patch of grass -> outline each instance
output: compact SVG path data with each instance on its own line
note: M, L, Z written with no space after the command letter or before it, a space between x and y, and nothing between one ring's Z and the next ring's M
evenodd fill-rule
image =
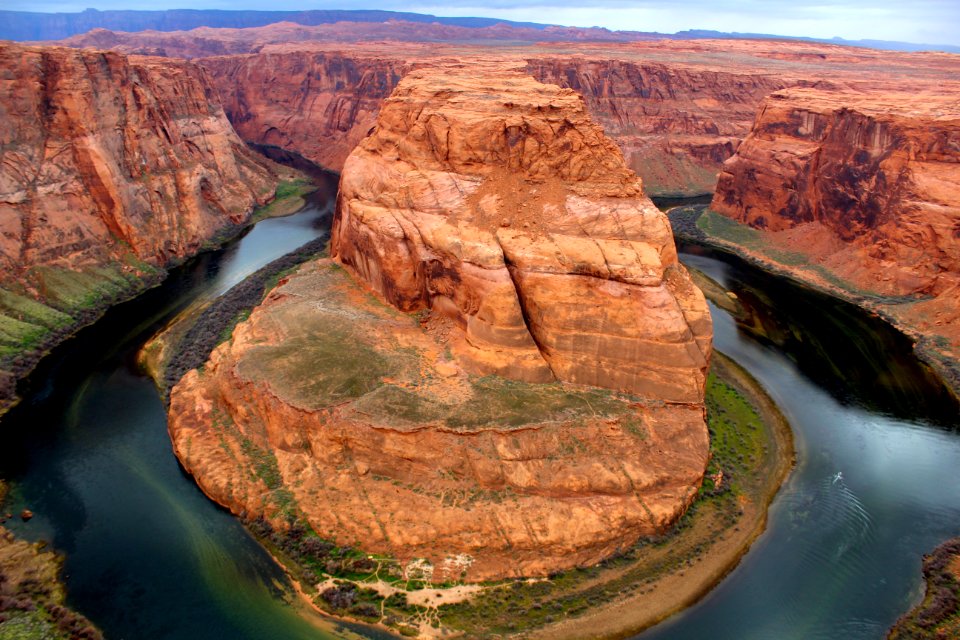
M276 389L281 389L299 403L315 407L326 406L365 395L383 384L383 378L396 372L396 363L361 341L352 339L350 332L335 318L324 316L317 323L316 333L308 338L293 338L280 345L260 348L250 352L243 362L244 368L256 377L262 377L271 381Z
M7 290L0 289L0 312L5 316L15 320L52 329L60 329L65 328L72 324L73 318L69 315L33 299Z
M465 401L452 404L443 404L426 399L418 392L386 384L353 403L354 410L378 417L420 424L432 422L442 423L449 427L466 430L492 425L503 427L558 421L573 421L581 418L615 416L623 415L628 409L626 403L636 399L620 396L607 390L586 388L578 389L566 388L559 383L545 384L524 383L493 376L471 378L472 396Z
M785 251L774 247L763 237L763 232L708 209L696 221L696 226L709 236L730 242L761 253L787 266L802 266L809 265L809 259L805 254L798 252Z
M304 196L317 189L310 180L303 178L298 178L293 180L279 182L276 188L273 200L267 204L255 209L251 218L251 222L257 222L266 218L283 216L294 213L303 207L305 203Z
M243 309L234 315L234 316L224 328L220 332L218 344L229 341L237 325L247 320L252 312L252 309Z
M711 441L711 460L701 493L708 495L716 488L713 476L722 470L724 477L720 484L729 488L736 495L744 490L742 483L754 475L763 459L765 436L761 418L757 411L738 391L711 372L708 376L706 398L708 425Z
M81 271L49 266L35 266L28 273L28 279L33 282L47 303L57 309L71 315L77 312L95 309L101 309L141 287L144 275L132 270L125 273L121 268L103 266L87 268ZM158 273L159 270L151 269L148 275Z

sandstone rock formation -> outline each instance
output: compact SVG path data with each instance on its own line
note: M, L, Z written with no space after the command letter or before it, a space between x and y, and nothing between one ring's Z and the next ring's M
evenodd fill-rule
M512 65L452 64L410 72L382 107L376 127L345 162L332 242L335 255L360 282L331 261L315 262L280 284L200 370L189 372L171 392L169 427L177 455L207 494L236 513L266 517L280 527L302 518L321 537L395 558L407 577L479 580L540 574L595 562L647 535L663 531L685 511L700 484L709 452L702 397L711 344L711 324L705 301L678 261L667 221L643 194L641 184L571 90L538 83ZM361 290L367 284L388 306Z
M630 168L642 176L647 190L653 185L657 195L684 195L713 192L719 166L731 156L742 138L747 134L759 104L766 95L787 85L788 80L761 69L734 66L718 69L640 59L634 60L574 57L562 56L528 59L527 70L540 81L574 89L583 96L589 111L621 148Z
M206 58L199 62L209 73L220 94L227 116L243 139L260 144L282 147L326 168L339 171L345 158L373 126L380 104L390 93L409 68L409 64L401 60L340 53L282 50L258 55Z
M619 150L590 119L578 94L496 67L485 70L472 63L469 72L452 66L410 72L382 107L375 131L352 152L344 166L332 238L332 254L392 305L406 311L430 308L453 319L464 334L452 343L456 354L474 371L540 382L554 379L620 389L673 402L701 402L712 331L705 301L679 264L667 219L643 195L640 180L625 166Z
M444 344L425 333L410 317L381 304L334 264L317 261L281 283L200 370L191 371L172 390L168 424L177 457L211 499L248 518L263 516L280 528L301 519L323 539L394 558L406 577L433 580L480 580L546 574L559 569L593 564L644 536L662 532L684 512L699 487L709 454L702 404L668 404L600 390L468 376L449 357ZM381 576L396 574L387 561Z
M221 229L246 221L254 206L272 198L277 179L267 164L248 149L231 127L202 69L186 62L163 59L128 58L118 53L0 44L0 269L0 312L3 324L0 333L0 367L5 369L13 357L17 374L32 364L19 358L26 351L50 347L49 341L104 305L143 286L141 278L156 275L156 269L194 254Z
M905 298L915 302L890 306L888 311L909 329L946 337L955 350L960 344L960 144L960 104L956 99L956 82L905 93L833 91L794 89L774 93L764 103L751 133L724 167L711 208L763 231L772 244L805 255L817 268L824 269L841 288L860 294ZM808 278L801 265L793 270Z
M0 47L0 66L5 72L0 100L4 124L0 173L0 217L5 228L0 245L0 264L7 275L20 274L32 266L56 263L74 267L114 259L129 248L138 259L157 265L192 254L222 226L244 221L254 206L272 197L275 178L234 133L200 68L174 60L131 59L116 53L4 45Z

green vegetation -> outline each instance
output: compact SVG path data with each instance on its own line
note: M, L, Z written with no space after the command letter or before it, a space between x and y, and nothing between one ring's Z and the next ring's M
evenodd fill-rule
M783 251L772 246L763 236L763 232L707 209L700 216L696 223L699 228L710 237L721 239L760 253L788 266L802 266L809 264L809 258L804 254L797 252Z
M162 277L162 271L137 260L130 252L121 263L115 265L74 270L59 267L39 266L30 269L19 279L6 285L7 289L0 289L0 413L12 406L16 398L15 380L33 367L43 354L74 330L98 317L107 307L141 290Z
M251 224L271 217L279 217L292 214L300 210L305 204L304 196L314 191L316 188L311 181L305 178L297 178L293 180L282 181L277 185L273 200L267 204L255 209L251 218Z
M620 396L607 390L586 388L575 389L558 384L533 384L509 380L495 376L471 378L472 395L467 401L450 404L443 404L427 399L420 393L392 385L385 385L366 395L353 404L353 410L395 422L399 420L417 424L428 422L442 423L449 427L468 430L488 425L517 426L540 422L567 421L590 417L622 414L626 408L624 402L637 399Z
M350 333L334 316L324 316L313 320L313 334L306 338L292 338L282 344L258 350L252 358L256 376L280 383L285 394L302 403L315 407L327 406L350 399L358 398L380 386L383 378L395 373L398 367L376 350L360 341L350 339ZM349 349L344 349L344 344L351 344Z
M229 322L220 332L218 344L225 342L231 338L234 330L238 324L248 319L251 313L252 309L243 309L235 314L233 318Z
M923 572L926 583L925 597L919 605L899 619L889 633L888 640L935 640L960 637L960 538L955 538L942 544L931 554L923 558Z

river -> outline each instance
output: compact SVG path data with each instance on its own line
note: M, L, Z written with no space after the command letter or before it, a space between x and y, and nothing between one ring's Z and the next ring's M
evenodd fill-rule
M734 572L700 603L640 636L643 640L690 639L880 639L896 619L922 597L921 557L945 539L960 534L960 438L957 406L934 376L913 357L908 341L883 323L852 306L803 289L752 268L736 258L691 246L681 247L681 259L734 292L747 310L740 322L712 305L716 348L729 355L760 380L794 428L798 464L770 508L768 528Z
M800 290L741 264L689 248L682 258L736 292L750 313L739 321L713 307L717 348L733 357L762 381L796 429L799 464L771 508L770 526L735 572L699 604L639 637L645 638L882 638L885 628L920 595L920 555L960 530L960 435L956 432L957 407L912 356L905 341L881 323L850 307ZM24 385L25 401L0 422L4 445L0 453L0 476L12 482L11 512L30 507L37 515L27 523L12 519L7 525L25 539L46 540L66 554L65 573L70 603L96 623L110 639L206 639L317 638L377 636L372 630L303 617L291 604L286 577L235 519L209 501L176 463L167 434L164 407L150 380L138 373L134 360L137 349L163 323L195 300L219 294L271 260L327 231L337 183L329 176L306 210L291 217L263 221L241 238L175 270L163 285L115 308L49 356Z

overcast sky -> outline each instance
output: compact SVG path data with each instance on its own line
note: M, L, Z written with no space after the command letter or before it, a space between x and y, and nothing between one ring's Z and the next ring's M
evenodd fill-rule
M600 26L608 28L671 33L687 29L708 29L828 38L838 36L849 39L878 39L935 44L960 45L960 0L795 0L791 1L767 0L537 0L523 2L503 0L381 0L350 2L275 0L149 0L133 5L127 0L5 0L3 9L31 11L78 11L88 7L100 9L155 9L184 8L293 10L306 9L385 9L448 16L479 16L587 27Z

